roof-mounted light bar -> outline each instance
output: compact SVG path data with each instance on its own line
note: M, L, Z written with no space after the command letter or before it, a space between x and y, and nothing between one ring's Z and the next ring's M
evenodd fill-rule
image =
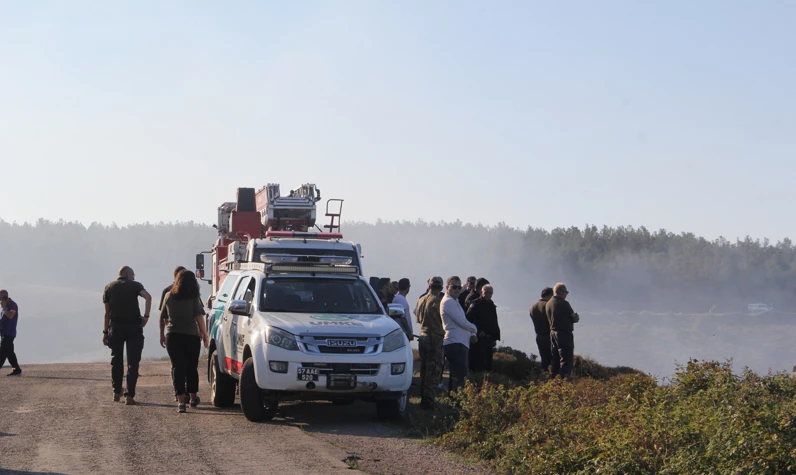
M306 273L329 274L358 274L359 270L357 266L341 266L319 265L284 264L283 264L269 264L267 267L266 273Z
M342 233L318 232L309 232L287 231L272 231L268 230L265 235L266 238L277 238L281 237L290 238L298 238L329 239L342 239L343 237Z
M351 265L353 260L351 257L330 255L298 255L276 254L262 254L259 256L261 261L269 264L278 263L306 263L321 264L344 265Z

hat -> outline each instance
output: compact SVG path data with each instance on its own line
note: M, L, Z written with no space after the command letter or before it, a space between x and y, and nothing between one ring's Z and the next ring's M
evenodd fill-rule
M440 276L435 276L430 278L429 277L428 284L429 286L438 287L444 287L443 280Z

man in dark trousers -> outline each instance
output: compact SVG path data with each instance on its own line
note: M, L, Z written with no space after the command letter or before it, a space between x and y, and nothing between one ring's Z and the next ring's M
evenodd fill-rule
M549 287L545 287L541 293L541 298L530 307L530 314L534 327L536 335L536 341L543 371L549 375L552 356L551 348L550 325L545 312L546 304L553 296L553 289Z
M144 344L143 330L149 319L152 298L141 283L134 280L135 274L132 268L124 265L119 271L119 277L104 288L103 299L105 310L103 338L103 344L111 348L111 357L113 394L113 401L120 401L122 394L122 384L124 373L124 360L123 353L126 344L128 365L127 374L127 390L125 403L130 406L135 404L135 390L138 377L138 369ZM138 297L143 297L145 301L145 312L141 317Z
M21 375L22 371L19 365L14 349L14 343L17 333L17 324L19 316L18 304L10 298L8 293L5 289L0 289L0 369L5 365L6 358L13 369L7 376L17 376Z
M573 334L574 326L579 320L579 316L565 299L569 293L564 283L557 283L554 287L554 296L545 304L545 312L550 324L551 336L552 368L550 373L554 376L560 374L562 378L570 379L573 367L574 351L574 338Z
M429 291L418 300L415 311L416 319L421 327L418 345L421 365L420 371L421 393L421 408L426 409L433 409L437 390L440 382L444 363L444 357L443 342L445 333L442 322L440 308L442 297L440 296L443 286L442 278L436 276L428 279Z
M481 297L472 301L466 313L467 319L477 327L478 342L472 344L469 353L469 363L470 371L475 372L491 371L494 349L500 338L500 330L496 308L492 299L494 291L492 285L486 284L481 289Z

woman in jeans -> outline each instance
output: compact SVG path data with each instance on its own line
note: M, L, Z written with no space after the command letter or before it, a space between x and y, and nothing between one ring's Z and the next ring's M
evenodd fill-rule
M179 273L171 290L167 293L162 305L160 320L160 345L166 348L171 362L173 384L179 405L179 412L186 412L186 393L190 394L190 406L196 408L200 400L197 395L199 379L198 372L198 363L201 340L206 348L209 342L204 319L205 311L200 295L198 282L193 272L185 270Z

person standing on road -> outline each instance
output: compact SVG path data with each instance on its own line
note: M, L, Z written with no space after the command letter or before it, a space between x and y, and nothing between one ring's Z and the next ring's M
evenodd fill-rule
M541 298L530 307L530 314L536 335L536 341L543 370L546 374L550 375L552 355L551 348L550 324L547 318L545 307L547 303L553 296L553 289L549 287L545 287L541 293Z
M467 320L465 313L458 301L462 287L460 278L456 276L450 276L447 282L446 295L442 298L440 310L445 334L443 345L445 357L448 361L450 370L449 391L455 390L462 386L468 375L469 344L478 342L476 326Z
M14 349L14 343L17 333L17 325L19 314L17 303L10 298L7 290L0 289L0 368L2 368L7 359L13 370L6 376L17 376L21 375L22 371L19 365Z
M444 355L443 344L445 333L442 322L440 309L442 298L440 294L443 288L443 281L441 277L435 276L428 280L429 291L418 300L415 312L416 318L421 327L418 347L420 356L421 408L426 409L433 409L437 390L440 382L444 363Z
M393 299L393 303L400 304L404 309L405 314L404 317L404 322L405 326L404 330L407 336L410 341L414 340L410 309L408 302L406 298L411 287L410 282L408 278L403 278L398 281L398 292Z
M124 266L119 269L119 277L104 288L103 299L105 309L103 339L103 344L111 348L111 357L113 394L113 401L120 401L122 394L122 385L124 373L124 349L126 344L127 352L127 390L124 394L126 405L134 405L136 384L139 375L138 370L144 343L143 329L148 322L152 299L142 284L134 280L135 274L132 268ZM137 297L145 298L145 311L142 318Z
M566 300L568 293L567 287L562 283L557 283L554 287L554 296L545 304L545 313L550 324L551 336L552 367L551 372L553 376L560 374L562 378L570 379L573 367L574 351L574 323L579 322L579 316Z
M183 266L176 266L173 272L173 282L170 284L162 291L161 298L158 309L160 311L162 311L164 301L167 295L172 289L177 279L178 274L187 269ZM177 395L175 393L175 401L179 400ZM208 299L208 309L210 306L210 302ZM173 366L172 368L172 379L173 377Z
M491 371L495 345L500 339L500 328L498 322L497 308L492 299L494 291L490 284L485 284L481 290L481 297L472 301L466 313L467 320L474 324L477 328L478 341L471 345L469 353L469 370L475 372Z
M190 395L190 406L195 409L200 402L197 394L199 385L198 364L200 352L200 341L206 349L209 343L204 319L205 311L201 300L198 282L193 271L184 270L178 273L174 285L165 298L160 313L160 345L166 348L172 365L172 378L174 389L178 399L178 412L186 412L186 393Z

